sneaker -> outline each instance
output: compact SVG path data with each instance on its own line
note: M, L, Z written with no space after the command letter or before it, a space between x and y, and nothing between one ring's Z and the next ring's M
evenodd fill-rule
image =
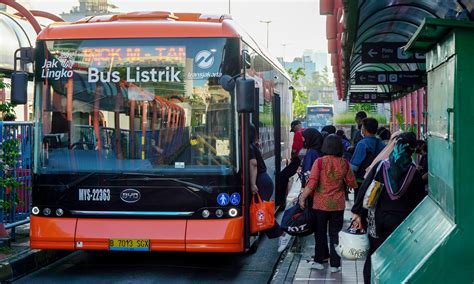
M330 267L330 272L332 273L336 273L340 271L341 271L341 267Z
M286 248L288 246L289 242L291 239L291 235L285 233L285 234L279 237L279 243L278 252L283 252Z
M324 265L320 263L316 262L313 262L311 266L311 268L317 269L318 270L322 270L324 269Z

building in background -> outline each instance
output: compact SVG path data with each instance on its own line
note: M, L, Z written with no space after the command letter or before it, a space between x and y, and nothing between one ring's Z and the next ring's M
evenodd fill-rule
M315 71L320 72L322 72L328 65L328 56L327 52L316 51L312 50L304 50L303 55L305 57L310 57L313 63L314 61L315 65Z
M118 13L110 10L119 8L113 4L109 3L108 4L108 0L79 0L79 6L73 6L69 13L63 13L59 15L66 21L76 21L83 18L88 16L92 16L108 14L113 14Z
M291 68L294 71L298 69L300 67L304 69L306 76L309 76L316 71L316 66L315 62L313 62L310 56L304 56L300 57L295 57L293 61L291 62L284 61L282 57L278 57L278 59L283 66L287 70Z

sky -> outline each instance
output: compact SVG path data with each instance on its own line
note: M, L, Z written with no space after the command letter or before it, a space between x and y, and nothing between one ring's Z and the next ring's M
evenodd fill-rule
M327 52L327 43L325 29L325 16L319 15L319 0L172 0L109 0L110 3L119 7L116 11L123 12L152 10L178 12L197 12L211 14L229 14L229 1L230 1L230 14L261 46L266 46L267 25L259 21L272 21L269 25L269 49L271 54L276 57L285 57L285 61L293 61L294 57L302 56L304 50L309 49L317 51ZM79 6L78 0L19 0L30 8L50 12L58 15L63 12L68 12L72 6Z

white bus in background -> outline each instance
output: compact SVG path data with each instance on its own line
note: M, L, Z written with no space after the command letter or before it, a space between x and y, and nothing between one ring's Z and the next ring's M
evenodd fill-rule
M333 105L320 104L318 105L307 105L306 117L307 127L315 128L319 130L326 125L333 125L333 118L334 114Z

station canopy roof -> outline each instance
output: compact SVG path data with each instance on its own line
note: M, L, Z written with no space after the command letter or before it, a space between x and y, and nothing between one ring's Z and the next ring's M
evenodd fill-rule
M344 28L341 37L342 43L341 62L342 68L335 68L339 73L335 77L341 79L342 83L338 91L339 98L345 98L355 82L355 71L425 71L425 63L362 63L362 43L387 42L400 42L407 43L425 18L447 18L463 20L471 20L474 16L474 1L466 0L352 0L343 0L343 18ZM420 86L379 85L379 89L386 92L398 92L403 93ZM363 86L357 85L359 90Z

